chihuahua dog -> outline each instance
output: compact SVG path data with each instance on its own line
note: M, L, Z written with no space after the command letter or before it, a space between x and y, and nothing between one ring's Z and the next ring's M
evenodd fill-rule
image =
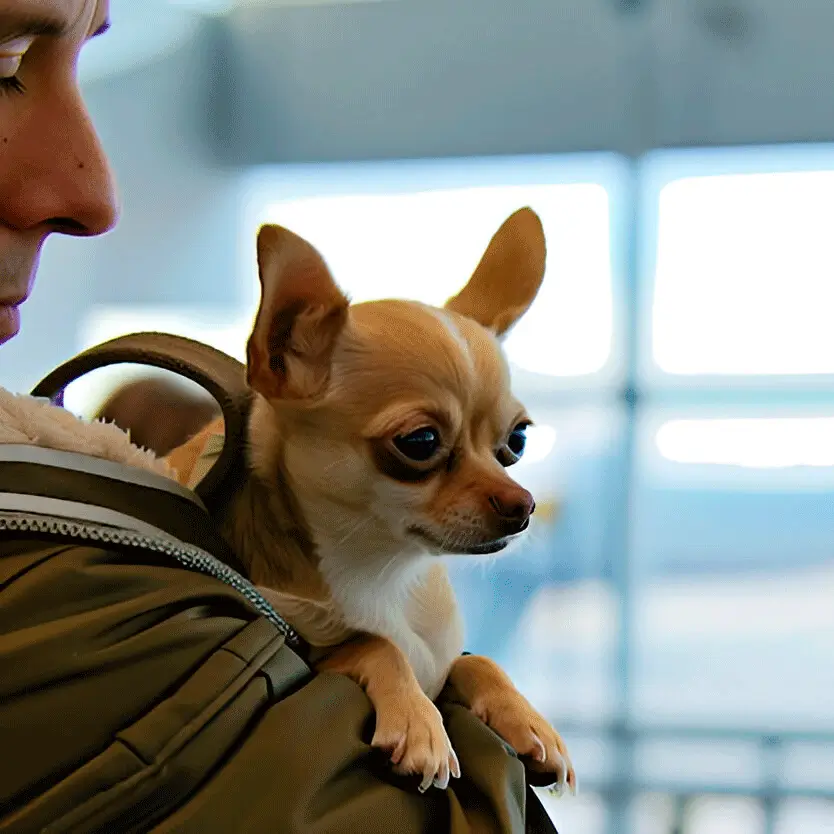
M525 531L535 507L532 495L508 476L507 469L522 456L530 417L511 391L509 372L499 341L533 304L545 272L545 240L540 220L531 209L519 210L500 226L466 287L441 309L412 301L390 300L351 304L312 245L286 229L268 224L258 231L257 250L262 296L247 350L247 379L254 398L248 430L246 477L228 503L222 529L253 581L314 649L311 661L318 670L346 674L364 688L377 716L372 745L387 752L397 773L419 775L421 790L445 786L461 769L434 701L445 685L524 759L529 767L552 776L557 789L576 789L575 775L562 739L491 659L463 654L463 626L442 554L496 554ZM193 485L199 478L201 454L224 431L221 418L167 456L182 483Z

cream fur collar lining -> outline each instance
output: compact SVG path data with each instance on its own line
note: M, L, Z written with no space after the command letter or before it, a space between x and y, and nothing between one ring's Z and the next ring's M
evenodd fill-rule
M81 453L94 457L139 468L174 479L175 472L164 460L157 458L153 452L133 445L129 437L114 424L99 421L91 422L84 421L65 410L49 403L26 395L15 395L0 387L0 444L13 444L32 445L62 451Z

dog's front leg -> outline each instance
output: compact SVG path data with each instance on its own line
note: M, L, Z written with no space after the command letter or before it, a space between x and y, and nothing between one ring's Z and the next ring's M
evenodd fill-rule
M432 784L445 790L451 776L460 777L460 767L438 709L422 690L406 657L396 645L379 636L363 634L342 645L314 664L319 671L337 672L346 675L363 687L375 709L376 723L372 746L386 750L397 773L422 775L420 790L425 792Z
M464 655L455 660L448 678L448 683L457 699L507 742L521 756L527 759L532 770L555 775L555 788L561 791L568 785L572 792L576 792L576 776L565 745L559 734L516 688L506 673L494 662L488 658L475 655Z

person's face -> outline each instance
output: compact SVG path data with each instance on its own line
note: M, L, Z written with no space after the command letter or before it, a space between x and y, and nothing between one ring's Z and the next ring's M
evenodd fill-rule
M42 245L51 232L83 236L98 235L110 229L116 221L117 211L109 167L80 96L76 75L77 58L85 42L108 27L109 0L0 0L0 345L19 330L19 307L31 291Z

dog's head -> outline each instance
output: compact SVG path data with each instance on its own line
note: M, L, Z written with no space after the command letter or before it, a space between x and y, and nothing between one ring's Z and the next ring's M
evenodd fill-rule
M411 301L387 300L352 305L336 284L322 258L310 244L281 227L263 226L257 240L262 299L248 347L248 381L259 395L260 421L253 421L252 456L261 477L278 473L288 478L315 536L342 543L348 552L362 543L395 552L497 553L526 528L534 508L534 498L508 475L507 469L523 455L526 429L532 420L513 394L500 340L532 305L545 271L545 240L540 220L531 209L521 209L499 228L465 288L441 309Z

